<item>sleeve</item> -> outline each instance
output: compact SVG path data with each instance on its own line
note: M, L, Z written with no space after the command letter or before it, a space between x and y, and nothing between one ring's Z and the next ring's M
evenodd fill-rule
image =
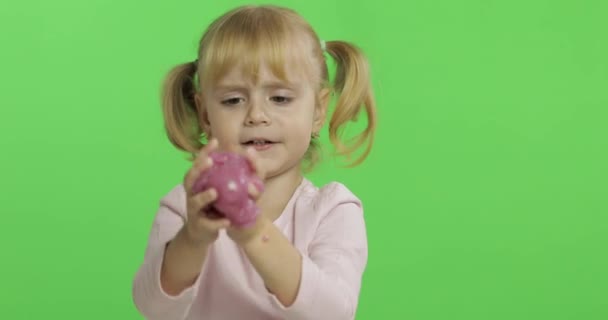
M298 294L294 303L287 307L283 306L273 294L273 301L287 319L301 320L316 319L349 320L355 319L363 273L366 266L368 253L366 229L361 205L357 202L347 202L335 206L321 222L309 249L309 255L302 255L302 270Z
M160 276L166 244L174 237L184 224L182 217L169 207L161 205L154 220L150 234L143 262L136 274L133 281L132 292L134 304L140 313L148 320L164 320L169 319L176 320L185 319L195 298L200 280L200 276L191 287L184 290L177 296L169 296L162 288L160 282Z

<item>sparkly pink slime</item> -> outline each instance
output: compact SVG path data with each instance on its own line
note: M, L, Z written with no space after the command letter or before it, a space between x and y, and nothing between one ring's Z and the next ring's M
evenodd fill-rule
M256 175L247 158L238 154L226 152L214 152L209 155L213 160L213 166L200 175L194 184L192 191L197 193L213 187L217 192L217 198L211 205L216 211L230 220L232 225L239 227L248 227L255 223L256 218L259 214L259 210L254 200L250 198L248 191L248 184L253 183L260 193L263 189L263 183Z

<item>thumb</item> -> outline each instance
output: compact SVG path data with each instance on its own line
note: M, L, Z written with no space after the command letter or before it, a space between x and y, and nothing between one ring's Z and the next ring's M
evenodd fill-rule
M253 170L256 174L263 181L265 177L265 173L262 168L259 159L257 155L257 151L254 148L250 147L246 149L246 157L251 165Z
M206 227L207 228L213 230L218 230L226 228L228 228L231 224L230 220L226 218L221 218L217 219L205 219L204 223Z
M257 201L260 197L262 193L264 188L262 182L258 179L253 179L253 181L248 184L248 192L249 194L253 199Z

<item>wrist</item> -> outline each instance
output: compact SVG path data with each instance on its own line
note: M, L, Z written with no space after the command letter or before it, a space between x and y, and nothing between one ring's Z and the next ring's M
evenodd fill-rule
M213 239L206 237L196 236L192 234L187 225L185 225L180 231L177 236L182 243L189 247L193 249L198 249L202 250L208 247L213 241Z
M252 230L247 236L242 238L239 244L244 249L246 250L251 247L259 244L267 240L269 228L272 227L272 222L265 217L261 216Z

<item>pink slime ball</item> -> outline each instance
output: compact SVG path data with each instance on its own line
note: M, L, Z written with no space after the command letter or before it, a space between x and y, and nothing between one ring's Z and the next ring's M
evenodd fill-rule
M253 225L260 211L255 202L249 195L248 190L248 184L252 182L259 192L263 192L263 183L255 174L254 170L245 156L228 152L214 152L209 155L213 160L213 166L201 174L193 185L193 193L204 191L210 188L214 188L217 192L217 199L210 205L213 209L231 221L231 224L238 227L247 227Z

